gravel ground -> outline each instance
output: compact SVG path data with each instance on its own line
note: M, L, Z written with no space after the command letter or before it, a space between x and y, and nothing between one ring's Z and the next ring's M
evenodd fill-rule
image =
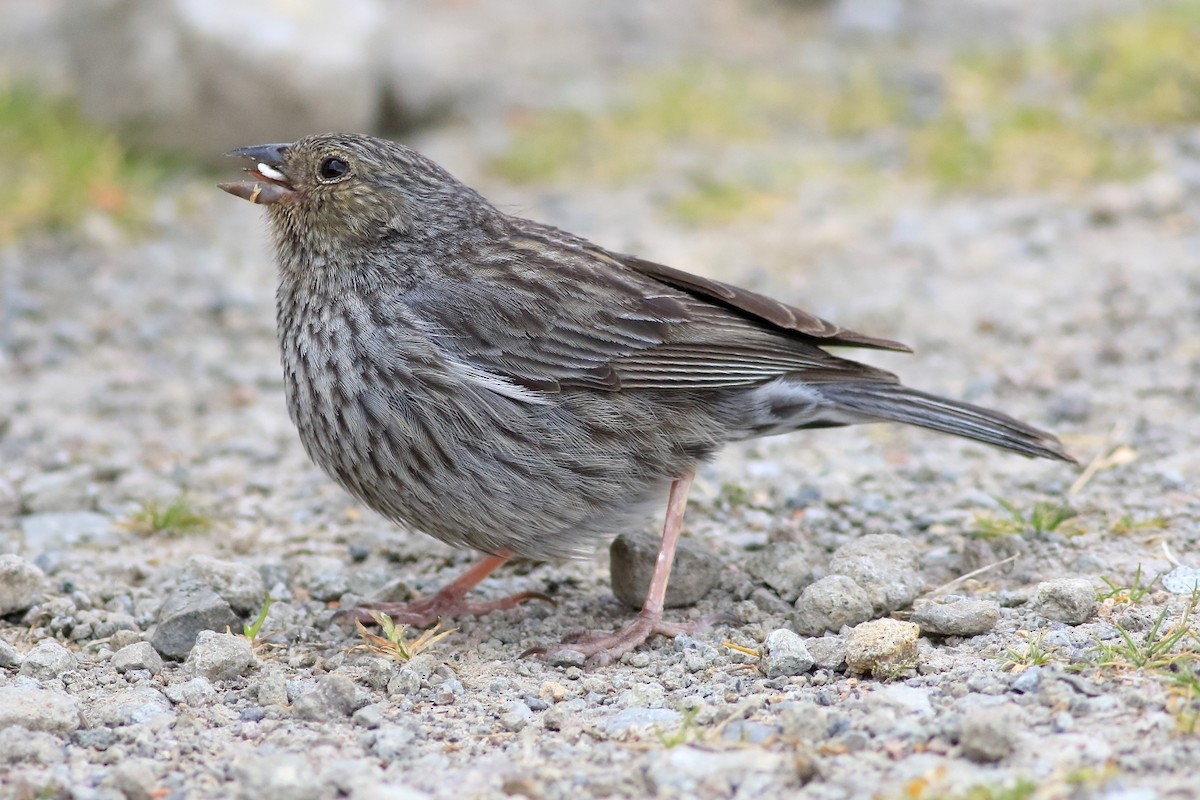
M331 623L337 606L427 593L464 568L471 558L363 512L307 462L285 413L273 328L273 269L258 213L197 180L163 196L152 234L130 239L98 218L70 236L25 241L0 252L0 583L0 796L96 798L783 797L1099 797L1124 800L1198 797L1197 641L1180 638L1171 665L1148 645L1181 627L1200 563L1200 396L1200 207L1186 179L1200 170L1186 142L1162 142L1165 169L1136 184L1058 197L936 199L904 183L862 196L816 180L767 217L697 232L649 214L653 190L537 192L492 183L469 155L473 133L460 127L431 132L419 143L499 200L613 246L769 292L859 330L908 342L917 355L870 354L913 385L997 407L1060 433L1088 473L895 426L816 432L733 446L699 475L678 584L699 601L667 613L681 619L726 612L739 621L696 636L661 639L598 671L518 657L579 627L612 628L630 613L611 591L607 550L577 563L516 564L483 583L482 596L544 591L556 601L455 623L455 633L405 664L366 648L359 635ZM257 615L267 592L275 599L256 642L225 633ZM1059 525L1042 512L1067 502L1078 514Z

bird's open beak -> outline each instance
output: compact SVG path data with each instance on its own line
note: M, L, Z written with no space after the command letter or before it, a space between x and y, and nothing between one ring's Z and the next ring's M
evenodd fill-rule
M245 168L253 180L221 183L217 185L223 190L256 204L274 204L287 199L294 195L295 191L286 174L286 167L288 144L267 144L236 149L227 153L228 156L252 160L256 166Z

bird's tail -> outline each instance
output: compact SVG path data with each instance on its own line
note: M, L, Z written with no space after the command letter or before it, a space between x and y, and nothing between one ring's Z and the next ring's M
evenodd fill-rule
M1000 412L930 394L892 383L831 383L820 385L820 393L828 402L846 411L876 420L901 422L936 431L957 435L1026 455L1076 463L1076 459L1067 453L1057 437Z

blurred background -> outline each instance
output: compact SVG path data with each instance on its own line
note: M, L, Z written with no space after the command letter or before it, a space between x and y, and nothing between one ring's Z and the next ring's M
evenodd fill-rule
M86 223L96 230L145 224L155 199L183 173L220 165L220 154L233 147L337 129L379 133L417 144L465 178L524 204L598 191L658 223L703 229L772 214L804 194L826 201L901 185L910 192L1071 192L1146 180L1174 158L1169 174L1150 189L1151 201L1168 202L1198 175L1189 151L1200 143L1187 126L1200 117L1200 1L1129 0L797 0L619 3L548 0L347 0L335 6L315 0L0 0L0 138L8 163L0 190L0 241ZM1095 198L1096 214L1118 213L1105 204L1140 201L1108 189ZM559 223L575 221L567 207Z

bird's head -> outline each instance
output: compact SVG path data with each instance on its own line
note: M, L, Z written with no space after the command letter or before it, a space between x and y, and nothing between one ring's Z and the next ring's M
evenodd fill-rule
M223 191L267 207L279 244L317 250L348 245L370 245L386 238L440 235L478 220L481 211L491 208L479 196L429 160L409 148L387 140L356 134L323 134L303 138L291 143L252 146L231 151L228 155L252 161L248 180L219 184Z

